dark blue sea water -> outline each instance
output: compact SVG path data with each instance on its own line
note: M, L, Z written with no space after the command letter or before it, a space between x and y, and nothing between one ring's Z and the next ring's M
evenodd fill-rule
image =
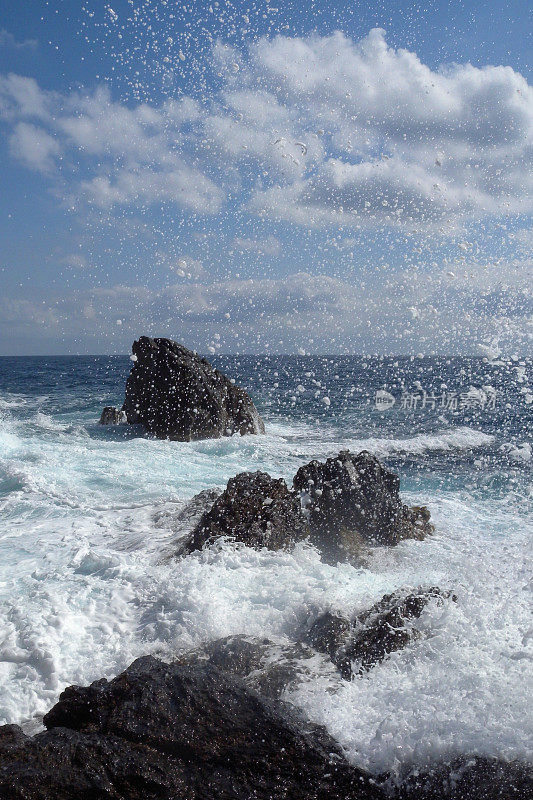
M217 356L213 362L250 392L266 422L267 435L186 443L158 441L129 426L101 427L97 423L103 405L120 405L130 364L128 357L0 358L0 718L5 721L38 720L65 685L116 673L137 655L153 651L168 657L207 639L234 633L267 636L281 642L295 638L305 616L325 608L348 611L364 607L394 588L431 584L454 588L459 601L450 608L431 608L424 619L426 636L361 679L348 682L317 672L289 699L328 727L354 761L377 771L459 750L530 757L531 723L527 712L533 655L533 627L531 621L531 438L533 410L530 361L489 363L481 359ZM164 557L175 538L173 515L196 491L223 484L238 471L261 469L290 479L300 464L347 449L372 451L399 473L405 500L430 506L437 530L429 540L371 551L365 565L325 565L309 545L298 546L294 553L261 553L227 544L177 562Z

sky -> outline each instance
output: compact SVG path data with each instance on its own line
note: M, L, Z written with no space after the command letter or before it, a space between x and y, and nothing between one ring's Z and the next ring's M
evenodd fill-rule
M531 22L525 2L398 2L176 2L172 0L85 0L2 0L0 16L0 355L126 353L138 335L168 336L205 353L293 353L428 354L532 355L533 111Z

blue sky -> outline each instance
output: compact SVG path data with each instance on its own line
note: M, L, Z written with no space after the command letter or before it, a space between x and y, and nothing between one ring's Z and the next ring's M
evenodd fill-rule
M114 2L4 2L0 10L0 160L3 178L0 205L0 354L126 352L138 334L167 335L206 352L530 353L531 347L532 148L533 94L530 84L531 24L523 1L475 7L469 3L334 3Z

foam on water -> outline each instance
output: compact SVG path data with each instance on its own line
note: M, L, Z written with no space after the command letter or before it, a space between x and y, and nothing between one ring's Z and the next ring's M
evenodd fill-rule
M260 469L288 478L309 458L330 456L342 448L370 450L382 458L401 453L414 457L481 457L495 445L494 435L466 425L451 425L406 436L349 436L349 426L272 419L265 436L182 443L153 440L126 426L104 429L95 425L95 412L71 407L69 414L55 415L43 401L30 405L24 397L10 395L0 417L0 565L0 720L14 722L39 717L53 704L64 686L114 675L139 655L153 652L167 659L208 639L239 633L268 637L281 643L295 639L320 610L331 609L349 613L369 606L385 593L401 588L434 585L455 590L459 601L427 607L421 621L425 636L352 683L322 672L304 683L288 698L329 729L353 761L377 772L459 751L532 757L527 748L533 732L528 706L533 655L529 564L531 527L523 494L506 492L490 497L435 485L428 470L405 497L408 502L428 502L437 526L436 534L423 542L408 541L393 549L376 549L366 567L323 564L314 548L301 544L291 553L258 552L224 542L179 561L164 559L176 538L171 526L174 514L196 491L223 484L238 471ZM516 461L516 469L526 469L525 461Z
M158 556L171 532L154 526L152 512L147 507L98 513L74 525L62 521L33 539L31 549L25 540L11 543L26 564L22 575L15 571L5 587L7 597L3 605L1 638L2 717L14 722L46 711L64 685L113 675L142 653L155 653L167 658L211 638L240 633L286 641L297 637L307 622L322 609L350 612L367 607L385 593L403 587L434 584L455 590L459 602L431 608L422 617L426 637L351 683L320 676L304 685L290 698L315 720L324 724L341 743L353 761L377 772L458 750L531 757L526 747L532 733L528 707L533 649L525 531L519 528L511 535L502 531L507 522L495 507L489 512L449 496L433 500L438 533L427 542L405 542L393 551L378 550L368 568L323 565L314 549L301 544L292 554L255 551L225 543L177 562L158 564Z
M273 474L290 478L305 458L329 458L341 449L368 450L380 457L396 453L421 454L428 452L463 450L490 445L494 436L467 427L463 427L401 438L351 438L340 435L338 430L303 423L270 425L268 435L257 437L234 437L189 443L161 441L137 435L125 426L117 426L106 440L90 436L84 425L58 422L39 412L24 423L14 424L0 418L0 458L9 457L9 468L24 476L28 487L45 498L81 508L88 502L106 506L117 497L132 502L141 498L184 499L206 487L223 485L233 474L248 469L263 469Z

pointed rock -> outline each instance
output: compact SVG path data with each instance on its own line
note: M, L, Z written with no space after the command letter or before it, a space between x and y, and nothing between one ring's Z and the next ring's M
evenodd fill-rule
M126 384L125 402L122 408L129 424L141 424L150 432L159 437L182 441L215 438L236 434L255 434L264 433L264 424L248 394L241 388L235 385L222 373L210 365L208 361L179 344L168 339L141 337L132 346L134 362Z

